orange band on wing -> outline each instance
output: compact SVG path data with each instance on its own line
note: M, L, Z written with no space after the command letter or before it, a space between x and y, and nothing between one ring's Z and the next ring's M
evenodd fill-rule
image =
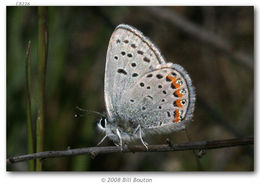
M175 102L177 107L182 108L183 106L181 103L181 99L177 99Z
M179 88L180 86L177 82L177 78L169 75L166 77L171 80L173 85L174 85L175 88Z
M182 97L183 95L184 94L180 93L180 89L179 88L176 92L175 90L175 95L177 95L177 97Z
M180 121L180 114L178 108L175 112L174 117L174 123L176 123Z

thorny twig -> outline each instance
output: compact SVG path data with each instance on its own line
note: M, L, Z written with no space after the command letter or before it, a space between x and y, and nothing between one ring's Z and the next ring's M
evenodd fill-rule
M168 145L170 144L156 145L149 145L148 150L143 146L139 145L131 146L124 146L123 150L121 151L121 148L116 146L94 147L82 148L74 149L70 149L62 151L48 151L35 153L12 157L7 159L7 164L9 164L36 159L40 159L55 158L68 156L85 155L89 155L93 158L99 154L117 153L121 152L126 153L131 152L167 152L182 151L200 149L198 150L213 149L230 147L246 145L250 145L254 143L253 137L248 137L246 138L238 138L221 140L203 141L194 142L178 144L174 144Z

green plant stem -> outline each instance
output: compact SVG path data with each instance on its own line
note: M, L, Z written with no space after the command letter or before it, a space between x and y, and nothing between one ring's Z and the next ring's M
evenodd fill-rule
M26 55L26 62L25 60L26 68L26 94L27 112L27 137L28 153L34 153L33 132L32 125L32 121L31 104L31 91L30 87L31 83L31 66L30 62L31 48L31 41L29 41L28 44ZM29 163L29 171L34 171L34 166L35 162L34 160L30 160Z
M44 131L44 125L45 117L44 119L45 111L45 96L46 72L48 48L48 35L47 20L47 16L48 8L46 7L38 7L38 62L39 82L40 89L39 94L39 112L36 124L36 151L39 152L43 151L43 145L44 137L43 139ZM36 168L37 172L42 170L42 165L40 161L36 161Z
M43 147L42 136L43 132L42 134L42 128L40 128L44 125L41 125L41 121L40 117L37 117L36 124L36 152L41 152L43 151L42 147ZM42 164L39 158L38 160L37 158L36 163L36 171L41 171L42 169Z

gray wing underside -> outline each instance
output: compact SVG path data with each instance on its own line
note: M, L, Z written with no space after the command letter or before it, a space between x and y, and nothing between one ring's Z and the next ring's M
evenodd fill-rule
M189 76L183 68L176 64L168 63L165 65L161 65L159 69L156 69L144 75L127 93L124 97L123 104L124 106L120 108L122 111L127 113L127 115L121 115L126 121L129 120L133 123L137 123L141 125L142 129L147 133L164 133L181 130L185 128L187 121L191 119L194 108L195 97L194 90L191 84L191 81ZM172 86L172 82L166 81L168 75L172 75L170 74L175 74L176 79L179 79L183 81L183 84L177 88ZM181 97L182 98L176 96L175 92L182 89L186 89L186 94ZM176 122L175 113L177 110L182 112L182 119ZM178 99L182 100L186 100L186 104L180 107L174 104Z
M176 131L185 128L185 122L192 117L192 113L194 109L195 96L190 77L184 69L179 65L165 62L159 51L152 43L149 39L145 38L141 32L127 25L119 25L113 33L110 40L107 53L105 76L105 99L107 112L109 120L116 124L118 119L125 121L127 123L133 123L134 127L138 124L148 133L155 133ZM167 75L174 73L185 83L180 88L187 88L187 94L182 98L187 100L187 104L182 108L183 112L183 119L179 122L174 122L174 112L178 108L173 104L177 99L173 94L176 90L171 87L171 82L166 82L165 80ZM158 74L162 75L162 78L156 78ZM151 74L152 74L152 77L146 77ZM162 88L157 87L162 84ZM144 86L140 87L143 82Z
M115 30L111 36L107 52L105 74L105 89L104 87L105 100L108 117L112 122L117 118L121 118L121 111L126 107L122 104L122 100L131 87L141 78L143 74L149 71L153 68L160 64L166 64L158 49L154 46L150 40L143 36L141 32L130 26L126 25L119 25Z

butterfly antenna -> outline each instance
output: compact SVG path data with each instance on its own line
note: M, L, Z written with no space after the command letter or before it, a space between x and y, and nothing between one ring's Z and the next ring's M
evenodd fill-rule
M99 115L103 117L107 117L105 115L99 112L94 111L90 110L88 110L81 108L78 106L76 106L76 110L77 109L80 111L85 112L94 113Z
M85 115L79 114L75 114L74 116L75 118L82 117Z

